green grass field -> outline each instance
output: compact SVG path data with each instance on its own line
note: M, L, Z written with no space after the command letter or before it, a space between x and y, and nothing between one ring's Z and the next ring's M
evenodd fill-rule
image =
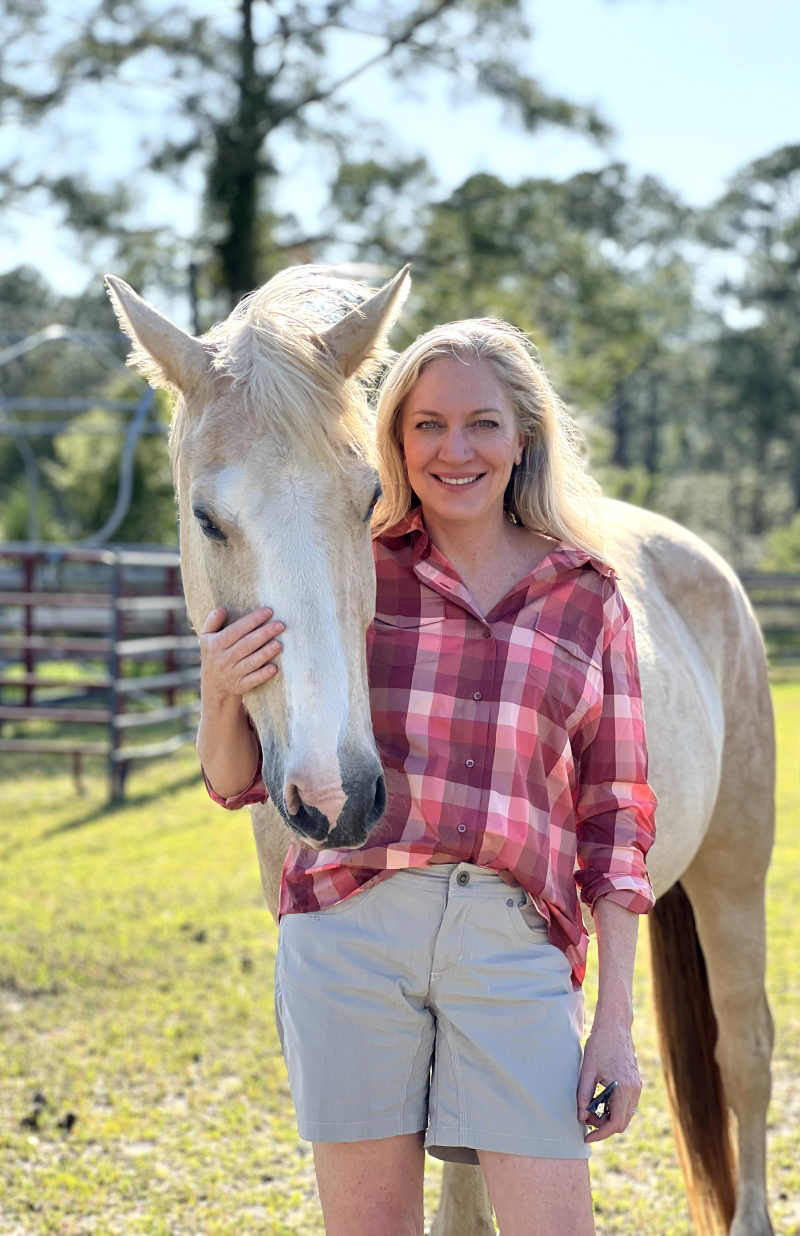
M248 812L228 814L211 805L199 783L193 751L133 775L127 804L112 810L104 806L101 775L87 778L88 794L77 798L66 766L3 763L0 839L0 1231L3 1236L111 1236L271 1236L322 1233L309 1147L298 1141L272 1014L272 971L277 932L262 902ZM770 1191L777 1232L800 1233L800 684L780 683L773 688L780 737L779 832L770 885L770 993L777 1026L774 1097L770 1136ZM598 1232L642 1236L685 1236L691 1231L664 1100L650 1010L646 947L642 947L637 975L637 1041L646 1089L630 1133L601 1146L592 1163ZM434 1211L439 1175L429 1160L428 1211ZM69 1112L77 1117L70 1132L62 1126Z

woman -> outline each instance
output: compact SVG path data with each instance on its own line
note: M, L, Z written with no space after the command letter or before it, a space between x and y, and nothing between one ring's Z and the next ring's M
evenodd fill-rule
M384 381L377 414L383 499L374 520L378 607L367 645L372 717L389 793L386 814L360 851L320 853L294 846L283 873L276 1005L301 1136L311 1140L328 1236L420 1236L424 1145L438 1157L480 1162L503 1236L587 1236L594 1231L588 1170L589 1144L627 1128L641 1089L631 1035L632 979L638 918L653 902L644 859L653 838L654 797L646 781L646 751L632 623L592 523L592 489L575 453L575 431L520 333L500 321L473 320L435 328L399 357ZM198 744L212 795L229 808L264 799L257 745L240 703L243 692L275 675L281 625L261 610L219 633L225 613L210 616L202 635L204 709ZM587 940L578 905L577 889L595 917L599 951L599 999L581 1063L582 992ZM617 1081L609 1116L586 1133L595 1088Z

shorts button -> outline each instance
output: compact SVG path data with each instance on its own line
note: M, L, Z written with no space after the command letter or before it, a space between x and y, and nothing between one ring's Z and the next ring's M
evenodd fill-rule
M513 899L509 898L506 903L508 907L513 907L515 903Z
M457 875L456 879L458 884L463 886L468 884L470 880L470 873L463 871Z
M467 826L462 823L457 826L457 831L462 834L466 832L467 830Z
M480 701L482 697L482 696L481 692L476 691L473 696L474 701Z
M468 759L464 762L466 763L466 767L470 769L474 767L474 760L470 759Z

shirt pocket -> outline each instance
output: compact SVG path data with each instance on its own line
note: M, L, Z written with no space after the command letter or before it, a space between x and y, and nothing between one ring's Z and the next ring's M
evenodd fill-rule
M444 630L444 615L443 611L421 617L408 617L376 613L372 628L369 650L370 685L391 685L383 680L390 671L412 671L418 665L438 663L441 654Z
M533 707L560 722L569 731L573 730L602 695L602 667L600 650L591 645L584 631L540 614L532 633L530 656L526 677L526 692Z

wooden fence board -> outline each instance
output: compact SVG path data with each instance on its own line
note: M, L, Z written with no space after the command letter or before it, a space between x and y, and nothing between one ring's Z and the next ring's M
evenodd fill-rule
M54 721L66 724L110 724L112 720L111 709L75 708L41 705L36 704L31 706L21 705L0 705L0 721Z
M9 753L82 755L92 755L108 757L111 751L110 743L84 742L65 740L33 739L12 739L0 738L0 752Z
M187 633L186 608L180 581L179 553L143 548L134 550L0 543L0 609L7 625L0 633L0 685L16 702L0 701L0 721L24 726L44 722L53 732L0 740L0 752L72 754L77 784L80 779L80 760L83 755L102 755L108 759L112 798L123 794L128 762L169 754L195 739L189 728L199 712L199 643L196 635ZM106 725L108 742L96 743L65 737L71 726ZM167 738L137 744L130 741L136 731L167 725ZM53 663L62 658L87 663L78 677L63 678ZM105 674L93 676L89 661L104 661ZM128 674L134 667L153 668L156 673ZM41 671L46 663L56 677ZM120 745L124 734L131 735L125 746ZM56 687L62 698L52 698Z
M107 638L93 638L29 635L16 637L0 636L0 650L4 651L69 652L89 654L109 654L113 649L113 641Z
M197 700L190 703L170 706L133 713L125 713L114 717L112 723L114 727L120 729L141 728L175 719L183 718L199 711L201 703Z

